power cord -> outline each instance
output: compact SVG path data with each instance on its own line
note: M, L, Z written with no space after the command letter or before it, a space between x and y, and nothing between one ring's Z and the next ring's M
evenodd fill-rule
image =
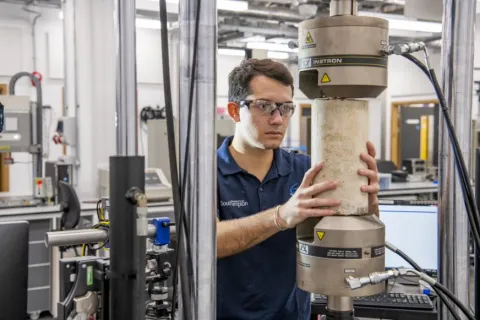
M423 269L405 253L390 243L386 241L386 247L393 252L398 255L402 258L408 263L416 270L423 273ZM452 303L448 301L447 297L444 294L441 289L433 285L432 288L436 293L437 295L445 305L455 319L456 320L461 320ZM455 304L468 316L469 311L467 310L464 311L460 305L465 308L461 302L456 299ZM475 319L475 317L469 319Z
M101 199L97 201L96 205L96 209L97 217L99 222L105 221L105 215L104 211L101 207L102 199Z
M181 197L181 205L182 209L179 224L182 224L185 219L185 198L187 186L187 181L189 164L190 144L190 137L191 133L193 110L193 98L195 90L195 82L197 67L197 57L199 36L200 22L201 0L197 0L196 14L195 19L195 31L193 49L193 55L192 59L189 92L189 103L187 125L187 129L184 160L183 179L181 189L182 190ZM193 293L194 306L196 306L197 297ZM175 265L178 265L179 261L179 257L177 254ZM194 277L193 271L189 273L189 277ZM195 293L196 291L193 287L191 292ZM185 233L187 233L188 228L185 228ZM194 281L192 281L192 286L194 285ZM179 247L178 242L176 247ZM175 294L172 298L175 299ZM192 270L193 268L193 262L192 264Z
M103 249L107 250L106 246L109 244L109 239L108 235L110 226L110 221L106 220L102 221L97 224L96 224L91 228L96 230L99 229L105 230L107 233L107 238L104 243L100 245L97 247L93 247L93 245L91 244L84 244L82 245L82 249L81 256L85 256L90 254L90 252L95 252L100 250ZM87 251L88 248L88 253Z
M177 244L175 249L177 257L173 269L173 284L172 307L171 315L173 320L175 317L175 313L178 269L181 274L180 278L182 293L185 300L188 295L188 290L190 287L190 292L196 292L191 288L195 285L193 281L189 281L193 276L193 263L188 231L187 221L184 219L185 213L184 203L185 185L180 186L179 182L176 152L175 135L170 79L168 44L168 34L167 17L166 0L160 0L160 9L162 56L164 87L164 92L166 113L170 168L175 217L177 227ZM182 246L186 252L186 263L182 264L179 263L179 258ZM184 311L184 316L186 320L193 320L192 310L187 307ZM184 301L185 306L189 306L193 301ZM196 68L194 59L192 66L192 73ZM197 16L197 26L199 24L199 11ZM189 136L187 136L186 143L189 144ZM193 295L194 305L197 297ZM189 113L193 106L189 105ZM197 51L196 45L193 52ZM185 178L188 172L184 172ZM193 91L193 86L189 89Z
M452 145L456 166L459 176L465 206L469 222L477 247L480 247L480 231L479 212L475 200L473 190L468 177L468 172L462 152L455 131L447 103L439 84L434 70L430 66L428 52L424 46L422 49L425 55L426 62L427 66L426 66L409 52L400 54L404 57L412 62L421 69L431 82L437 95L446 124L447 129Z
M99 222L92 227L92 229L101 229L107 231L107 238L104 243L97 247L93 247L93 245L89 244L83 244L82 247L81 256L85 256L93 252L103 249L107 250L106 246L108 245L109 241L108 234L110 225L110 221L105 218L105 212L103 208L101 206L102 200L101 198L98 202L97 200L96 209L97 217L99 221ZM88 253L87 251L88 248Z
M451 118L448 106L437 79L434 69L430 67L429 55L426 46L424 42L410 42L389 46L382 51L387 55L396 54L404 57L412 62L424 72L431 82L433 86L440 103L441 109L443 113L455 158L455 162L461 183L464 200L467 211L468 217L474 233L474 236L477 246L480 242L480 237L478 237L480 228L480 218L478 209L475 202L473 189L469 182L468 173ZM411 54L419 51L423 51L425 58L426 66Z

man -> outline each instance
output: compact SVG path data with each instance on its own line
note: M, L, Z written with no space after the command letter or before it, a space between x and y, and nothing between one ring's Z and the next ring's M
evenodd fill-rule
M336 188L335 181L312 185L312 180L322 168L322 164L316 164L312 167L308 156L285 152L280 147L295 107L293 103L293 78L285 66L271 60L245 60L229 74L229 94L228 113L236 123L235 137L227 138L217 152L218 177L217 268L217 319L260 320L307 320L310 316L310 295L296 287L296 225L309 217L320 217L333 214L339 203L336 199L317 199L313 196ZM362 187L362 191L369 193L369 210L378 213L377 195L379 191L374 146L367 143L368 154L359 155L367 164L369 169L360 169L359 174L369 178L370 184Z

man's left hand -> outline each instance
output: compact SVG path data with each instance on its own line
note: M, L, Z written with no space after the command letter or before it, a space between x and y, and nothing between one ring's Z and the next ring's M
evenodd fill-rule
M360 156L361 160L367 164L368 169L359 169L357 173L361 176L367 177L369 181L368 185L361 187L361 191L368 193L369 213L374 213L378 216L379 212L378 207L378 192L380 191L378 170L375 159L376 153L375 147L371 142L367 142L367 147L368 153L362 153Z

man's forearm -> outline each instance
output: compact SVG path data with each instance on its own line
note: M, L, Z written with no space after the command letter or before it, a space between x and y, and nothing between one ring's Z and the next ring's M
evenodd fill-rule
M273 219L275 210L274 208L245 218L217 222L217 258L224 258L244 251L264 241L279 231Z

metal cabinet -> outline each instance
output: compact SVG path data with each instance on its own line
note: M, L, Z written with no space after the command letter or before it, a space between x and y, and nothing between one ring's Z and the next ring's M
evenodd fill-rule
M45 246L44 241L45 233L51 230L51 219L46 220L33 220L29 221L30 228L29 239L29 247L28 298L27 312L35 318L36 314L50 309L50 286L51 280L50 276L51 272L51 250Z
M56 314L56 305L58 301L58 261L59 257L57 249L46 248L44 242L45 233L56 229L60 224L60 219L61 215L59 206L53 206L51 207L21 208L11 209L0 209L0 222L11 221L28 221L30 229L29 234L29 248L28 297L27 312L29 313L32 320L38 319L40 314L45 311L50 311L55 318ZM96 218L96 208L95 204L82 204L82 210L81 217L78 228L91 228ZM171 203L161 203L149 208L149 218L167 216L173 220L173 208Z
M29 227L28 289L27 312L32 320L38 319L40 314L45 311L51 311L52 301L52 294L54 291L51 284L56 282L52 280L52 268L53 258L52 249L46 247L44 241L45 233L54 230L61 215L58 207L46 208L48 207L38 207L40 208L6 209L0 209L0 222L9 221L29 221ZM83 212L79 227L91 227L94 213L94 211Z

